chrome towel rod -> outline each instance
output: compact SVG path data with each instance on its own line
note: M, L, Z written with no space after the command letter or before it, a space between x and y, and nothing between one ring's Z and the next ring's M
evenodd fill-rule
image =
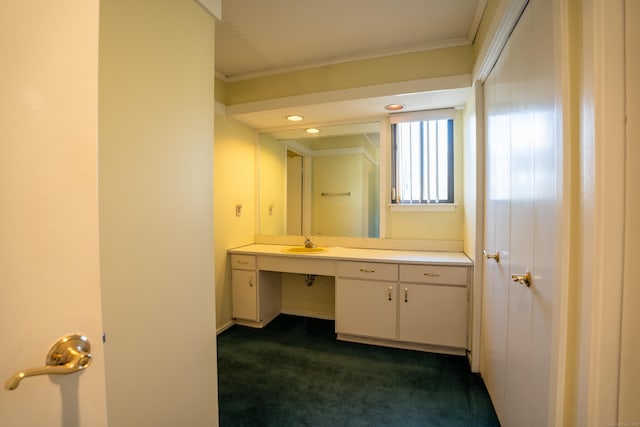
M350 196L351 194L351 192L336 193L322 192L321 195L324 196Z

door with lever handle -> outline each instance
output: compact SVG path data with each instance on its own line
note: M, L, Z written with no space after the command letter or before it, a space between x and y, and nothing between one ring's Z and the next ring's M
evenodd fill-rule
M15 390L19 385L22 379L33 376L42 375L60 375L69 374L84 370L91 364L92 358L90 344L85 336L72 334L59 339L50 349L46 359L46 363L44 367L32 368L18 372L9 378L5 384L6 390Z

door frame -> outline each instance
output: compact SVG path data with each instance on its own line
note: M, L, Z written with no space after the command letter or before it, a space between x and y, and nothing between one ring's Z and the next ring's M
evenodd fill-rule
M595 426L616 422L618 417L619 372L624 243L625 169L625 113L625 82L624 33L625 23L624 0L582 0L582 56L578 65L582 70L579 93L580 119L580 135L575 135L571 142L577 141L580 148L580 210L582 221L579 226L583 251L579 255L581 292L577 316L581 325L576 358L578 368L576 385L578 425Z
M640 29L635 25L634 18L640 15L640 3L635 0L626 0L625 5L625 45L626 81L625 86L627 127L626 131L627 145L626 151L625 244L623 303L621 333L620 382L618 420L620 424L640 420L640 409L637 404L640 399L640 385L637 380L640 376L640 367L637 362L640 358L640 343L638 339L637 325L640 324L640 314L636 308L640 305L640 287L638 287L635 272L631 267L640 255L640 224L627 219L637 217L640 209L640 195L631 185L640 181L640 171L632 166L640 163L640 146L631 142L640 140L640 101L636 95L640 93L640 80L637 76L640 72L640 53L636 47L640 42Z

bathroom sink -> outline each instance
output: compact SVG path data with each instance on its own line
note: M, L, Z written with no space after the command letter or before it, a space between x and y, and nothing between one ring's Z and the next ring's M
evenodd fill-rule
M314 247L294 246L296 247L291 247L283 249L282 248L282 252L296 254L300 254L319 253L328 251L328 249L327 248L319 247Z

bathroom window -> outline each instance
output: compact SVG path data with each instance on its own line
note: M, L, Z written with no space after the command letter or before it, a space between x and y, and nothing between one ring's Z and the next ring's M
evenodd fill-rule
M454 110L436 110L392 115L390 120L392 128L392 170L391 203L395 205L411 205L450 204L454 203L454 161L453 126Z

